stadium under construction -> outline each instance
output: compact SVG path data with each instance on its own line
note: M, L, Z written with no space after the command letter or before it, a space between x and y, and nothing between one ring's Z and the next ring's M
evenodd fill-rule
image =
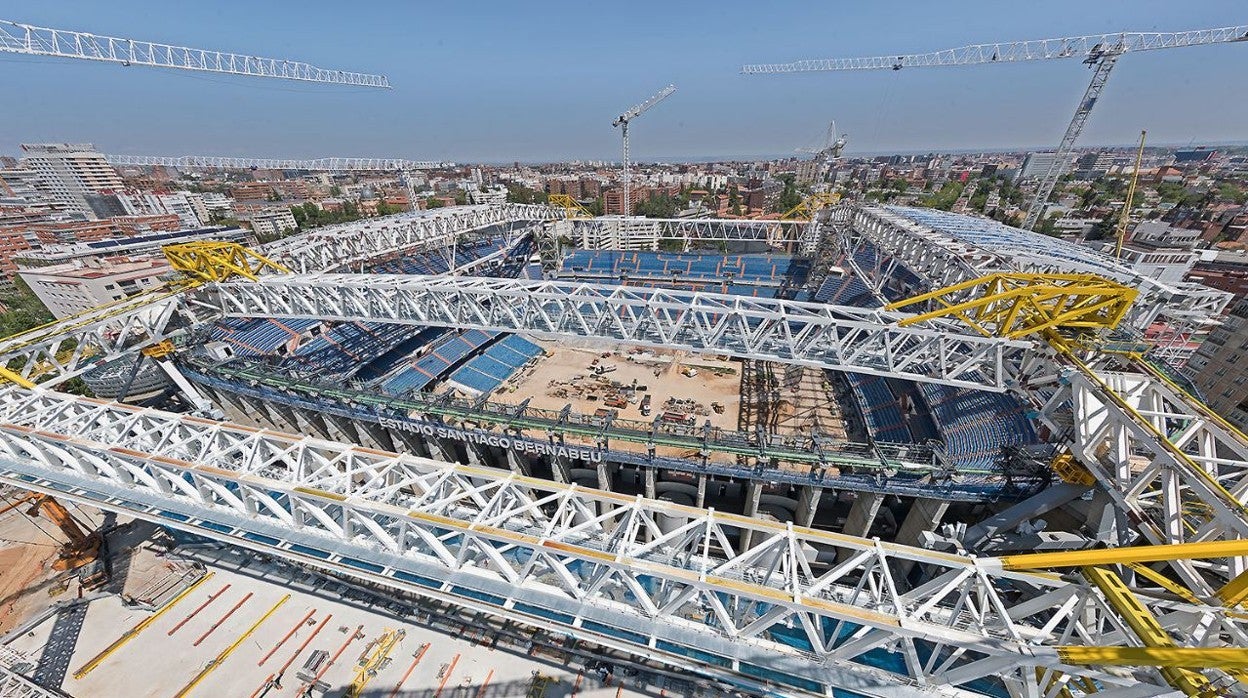
M1247 439L1210 412L1170 368L1228 305L1229 296L1197 285L1163 284L1084 247L980 218L918 208L832 203L799 220L591 218L549 206L469 206L391 216L302 234L256 249L188 245L168 252L185 277L176 285L0 342L10 380L0 412L0 481L346 576L371 588L403 591L591 644L597 652L759 695L824 695L1155 696L1241 692L1248 627L1237 607L1248 595ZM82 376L96 400L47 389Z

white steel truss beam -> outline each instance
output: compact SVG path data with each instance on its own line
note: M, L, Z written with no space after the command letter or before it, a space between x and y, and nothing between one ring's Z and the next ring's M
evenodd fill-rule
M1005 390L1021 354L1031 343L965 334L957 325L898 326L906 314L861 308L707 293L578 283L471 277L320 275L273 275L254 283L226 282L196 293L197 302L227 316L271 316L390 322L517 332L549 337L574 336L606 341L707 351L752 359L801 364L996 391Z
M1137 364L1140 372L1065 367L1056 389L1040 409L1040 420L1069 442L1074 456L1085 465L1129 521L1130 526L1152 544L1172 544L1248 538L1248 440L1213 413L1154 372ZM1172 565L1194 593L1209 595L1228 580L1248 569L1248 557L1203 561L1199 568L1189 561L1174 561Z
M454 163L439 161L428 161L386 158L329 157L310 159L257 158L241 157L188 155L184 156L155 156L110 154L105 156L111 164L119 166L160 166L184 169L254 169L301 170L331 172L400 172L453 167Z
M237 54L114 37L93 35L89 33L33 26L0 19L0 52L91 60L131 66L139 66L344 85L389 89L386 76L321 68L302 62Z
M779 64L756 64L742 66L742 73L760 74L820 71L872 70L898 70L908 67L933 67L984 64L1003 64L1039 60L1095 57L1111 47L1120 53L1124 53L1242 41L1248 39L1248 25L1175 32L1128 32L1048 39L978 44L927 53L859 58L803 60Z
M265 256L299 273L358 270L369 262L390 254L430 248L449 247L457 236L491 226L505 226L514 231L528 230L546 221L562 219L566 215L562 210L540 205L503 204L452 207L447 209L407 213L322 228L260 247Z
M0 364L28 380L55 385L88 371L96 365L134 354L141 349L171 338L214 315L185 305L181 287L153 291L112 303L0 341Z
M681 665L696 656L705 674L747 677L762 669L784 694L824 693L835 686L874 696L904 696L918 689L937 695L969 696L968 681L1000 681L1012 696L1037 696L1063 686L1082 696L1085 679L1106 690L1137 685L1148 695L1171 695L1155 668L1113 674L1063 663L1057 646L1130 644L1127 628L1096 589L1075 576L1007 571L994 561L946 554L518 476L514 473L457 465L46 391L12 387L0 390L0 481L95 504L197 533L432 595L449 596L521 623L536 623ZM1139 596L1180 646L1242 646L1248 638L1243 619L1225 609ZM863 662L864 654L881 651L901 661ZM922 575L896 575L893 562L922 570ZM748 532L752 545L742 552L736 542Z

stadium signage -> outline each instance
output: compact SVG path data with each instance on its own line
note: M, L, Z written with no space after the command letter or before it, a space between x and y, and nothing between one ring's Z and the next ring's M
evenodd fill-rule
M602 462L604 453L601 449L563 445L516 437L510 437L485 431L461 429L428 422L418 422L382 417L377 422L383 427L430 437L459 440L468 443L557 457L577 458L596 463Z

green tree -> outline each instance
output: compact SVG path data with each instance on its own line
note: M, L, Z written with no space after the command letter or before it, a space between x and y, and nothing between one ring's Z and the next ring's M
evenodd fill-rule
M738 189L734 184L729 189L728 202L729 208L732 215L739 216L742 214L741 201Z
M454 198L456 205L466 205L468 202L468 196L466 191L461 189L456 189L454 194Z
M428 197L425 201L425 205L426 209L434 209L444 207L445 205L444 201L435 197Z
M602 196L599 196L586 206L589 213L595 216L599 216L604 215L605 206L605 202Z
M330 196L335 197L339 197L342 195L342 191L340 187L336 185L332 185L330 189Z
M777 198L774 210L781 213L789 211L800 204L802 200L801 194L797 190L794 175L790 174L780 176L784 185L781 194Z

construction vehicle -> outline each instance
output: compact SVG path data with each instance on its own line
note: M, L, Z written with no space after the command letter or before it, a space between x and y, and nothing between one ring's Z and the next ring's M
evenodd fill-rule
M686 366L681 369L682 375L692 378L698 376L698 370L695 368Z
M614 395L602 401L604 405L612 408L623 409L627 407L627 402L621 397L617 395Z
M29 508L23 512L30 517L42 516L57 526L66 540L60 549L58 558L53 564L53 568L59 570L77 569L96 561L103 541L99 532L84 532L84 528L69 512L65 507L52 497L38 493L26 493L0 509L0 515L29 504ZM83 579L83 585L91 589L105 582L102 566Z
M642 416L648 416L651 412L651 395L647 393L642 399L639 406L640 412Z

